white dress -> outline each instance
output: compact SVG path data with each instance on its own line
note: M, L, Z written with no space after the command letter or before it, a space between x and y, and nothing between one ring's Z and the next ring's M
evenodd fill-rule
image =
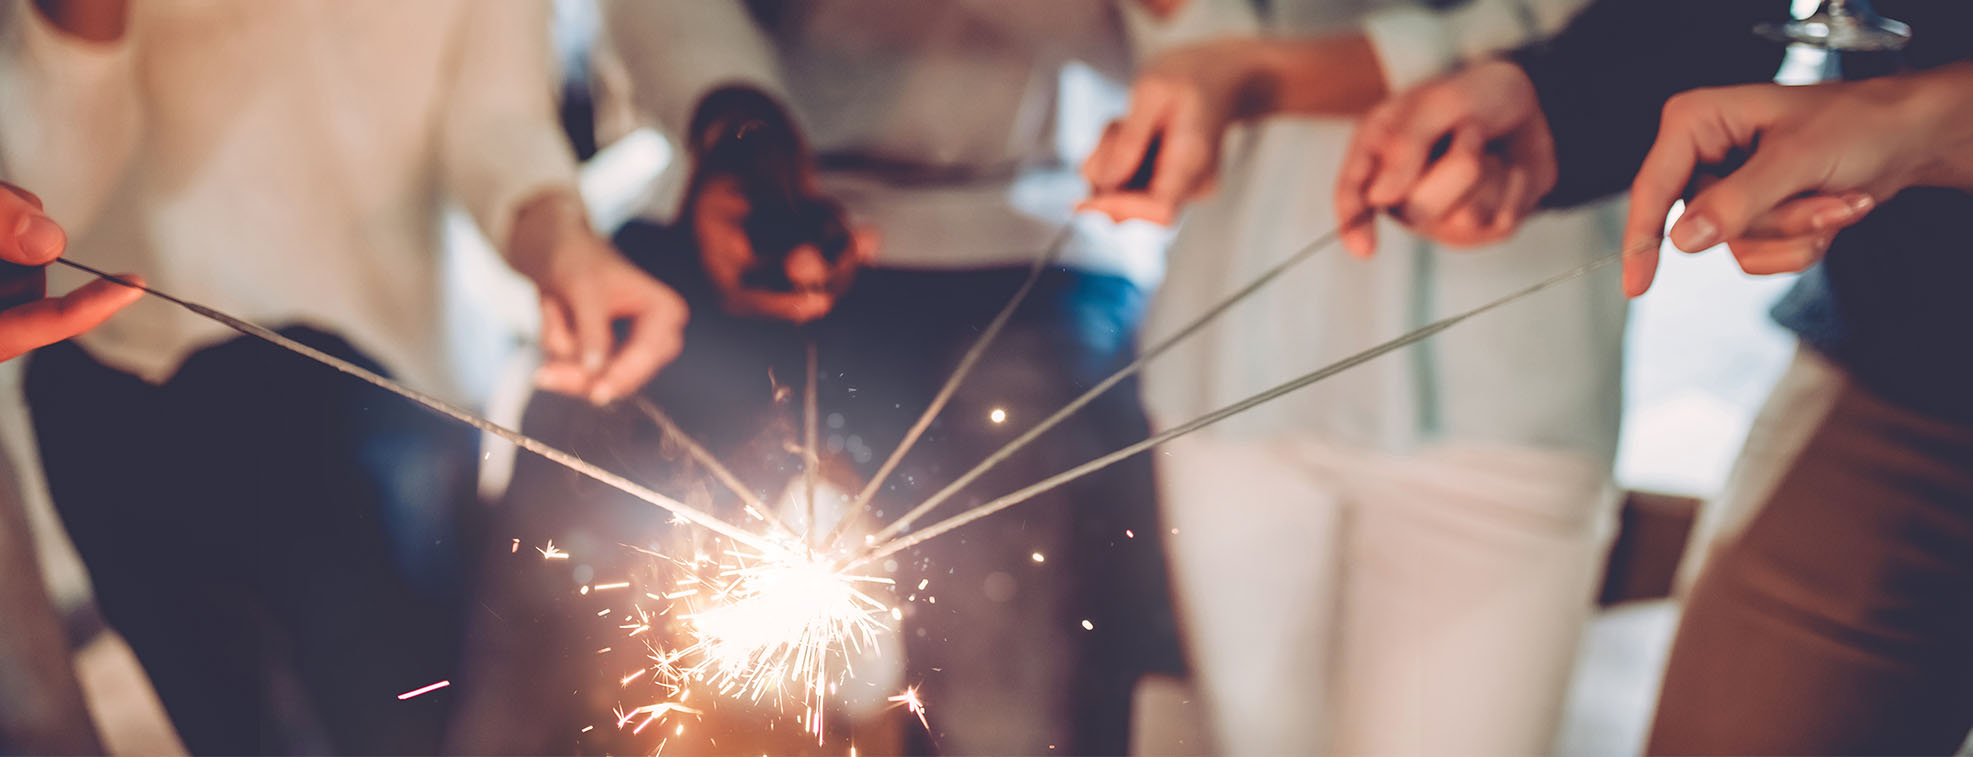
M1224 753L1531 754L1546 752L1557 726L1577 637L1601 572L1614 502L1608 474L1615 444L1625 303L1612 270L1514 304L1164 447L1159 458L1177 587L1203 695ZM1144 389L1155 423L1170 426L1616 249L1620 208L1608 206L1537 217L1505 245L1450 252L1384 222L1375 259L1355 261L1338 248L1323 250L1148 369ZM1335 225L1329 192L1352 126L1342 119L1276 119L1233 138L1220 191L1186 215L1169 254L1168 274L1151 307L1145 340L1155 342ZM1445 15L1401 5L1363 12L1344 3L1274 1L1269 28L1295 34L1364 24L1395 90L1456 60L1508 45L1562 23L1575 3L1477 2Z

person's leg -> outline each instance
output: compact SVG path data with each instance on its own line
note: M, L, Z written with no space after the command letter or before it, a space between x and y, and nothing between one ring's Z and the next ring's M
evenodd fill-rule
M1147 666L1177 667L1165 571L1148 458L1137 458L899 555L901 586L928 580L927 594L905 604L909 674L933 703L931 732L920 748L955 753L1119 753L1127 750L1130 691ZM879 498L880 523L897 516L1127 361L1141 295L1123 280L1057 270L1046 276ZM899 273L862 280L831 325L824 358L846 387L857 386L846 420L865 429L858 439L868 470L883 458L1027 272L1017 269L956 273ZM989 473L918 527L1140 439L1149 431L1132 382L1126 382Z
M1547 753L1556 733L1582 627L1589 615L1606 548L1612 497L1604 468L1584 458L1510 447L1444 446L1401 457L1323 455L1311 463L1340 466L1329 471L1350 497L1344 527L1342 599L1334 658L1337 674L1329 693L1330 751L1339 754L1432 754L1520 755Z
M254 567L243 560L246 531L220 516L207 481L188 470L211 452L194 442L207 428L173 429L162 423L160 389L98 364L76 346L66 343L45 348L30 360L25 385L53 502L90 573L98 607L136 653L186 746L196 753L245 754L269 750L259 736L263 721L259 635L242 590Z
M70 646L45 585L12 459L0 449L0 612L7 619L0 623L0 754L99 754L104 752L77 681Z
M1961 745L1973 723L1973 512L1973 429L1923 418L1847 384L1742 533L1718 554L1700 577L1688 601L1669 664L1648 751L1657 754L1949 754Z
M1169 533L1157 535L1169 544L1188 650L1195 664L1194 689L1207 702L1214 741L1199 753L1247 755L1312 755L1321 753L1327 723L1322 711L1334 663L1330 658L1335 626L1342 500L1332 480L1294 459L1291 440L1227 439L1209 433L1176 439L1157 449L1159 481Z
M347 754L434 752L451 697L446 692L401 702L396 695L452 676L458 635L444 604L414 591L389 535L393 507L422 511L442 520L457 512L456 498L469 489L474 436L375 387L258 341L240 339L192 355L163 390L166 427L193 434L177 443L190 447L176 464L184 475L201 478L219 514L212 526L239 540L224 578L207 575L198 586L219 593L234 576L246 586L233 600L254 609L263 624L261 675L274 681L273 698L287 685L304 707L294 738ZM299 327L283 332L325 351L367 364L368 359L337 337ZM427 551L441 555L451 543L425 544Z

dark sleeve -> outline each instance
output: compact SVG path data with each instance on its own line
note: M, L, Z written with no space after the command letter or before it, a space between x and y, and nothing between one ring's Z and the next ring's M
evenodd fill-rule
M1557 185L1543 201L1545 207L1569 207L1625 190L1655 138L1663 105L1675 93L1695 88L1772 81L1785 48L1754 33L1756 24L1788 20L1789 4L1786 0L1596 0L1556 37L1510 54L1531 78L1554 137L1559 172Z

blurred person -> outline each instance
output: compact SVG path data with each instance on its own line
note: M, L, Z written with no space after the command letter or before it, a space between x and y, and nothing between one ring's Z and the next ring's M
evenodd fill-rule
M1724 507L1747 515L1714 554L1690 593L1668 668L1648 751L1669 754L1949 754L1963 744L1973 724L1973 451L1973 353L1954 347L1951 335L1969 321L1958 288L1973 266L1961 226L1973 206L1973 17L1962 3L1886 0L1879 10L1917 30L1902 56L1909 72L1868 81L1786 88L1769 84L1782 49L1746 33L1755 23L1787 21L1787 2L1596 4L1553 42L1445 79L1359 138L1358 169L1340 180L1357 207L1406 205L1421 186L1415 152L1449 130L1472 129L1489 142L1537 147L1498 158L1540 180L1530 185L1543 206L1561 206L1630 186L1626 289L1641 295L1652 281L1664 218L1680 196L1688 205L1667 236L1675 248L1696 253L1723 242L1748 273L1805 272L1773 314L1800 337L1799 354L1758 419ZM1505 182L1498 173L1465 183L1468 197L1496 196ZM1503 205L1517 219L1536 205Z
M514 266L540 288L553 351L546 383L597 398L643 383L677 348L683 305L588 229L573 189L573 160L554 118L544 3L241 3L12 0L0 9L0 165L39 192L47 213L68 228L70 255L93 265L142 273L164 290L223 309L435 392L458 397L441 319L441 203L458 200ZM397 695L449 677L456 651L456 593L446 585L455 524L476 457L473 435L379 390L158 301L141 301L84 336L40 350L27 366L26 391L54 503L90 571L98 605L138 655L188 748L201 754L312 751L416 753L437 750L446 695L397 700Z
M1237 754L1538 754L1550 750L1607 548L1616 497L1609 475L1616 442L1624 304L1611 276L1573 284L1203 431L1169 443L1158 456L1186 627L1221 751ZM1562 26L1581 2L1350 3L1270 2L1245 33L1169 51L1143 67L1129 108L1083 167L1095 190L1086 207L1179 225L1167 278L1150 307L1146 338L1170 335L1259 274L1340 225L1328 193L1355 118L1388 96L1458 65L1543 36ZM1179 346L1145 371L1147 401L1158 424L1174 425L1600 254L1616 243L1618 219L1613 205L1548 216L1471 254L1422 236L1388 228L1370 262L1325 250ZM1143 187L1125 183L1155 139L1158 153Z
M601 101L672 136L688 174L668 227L635 224L618 236L621 246L685 292L695 311L681 359L644 392L757 488L772 495L800 466L784 446L798 436L806 342L819 355L824 458L849 493L874 473L1065 223L1083 189L1057 139L1064 70L1076 62L1117 81L1126 76L1133 30L1161 26L1137 4L1094 0L967 0L933 3L842 0L784 3L674 1L607 4L608 64L628 84ZM1139 458L899 555L880 574L898 581L906 666L898 686L916 686L927 703L928 729L909 719L906 748L916 753L1117 754L1127 751L1131 691L1144 670L1177 666L1149 459ZM504 664L472 684L487 703L461 720L462 751L560 749L622 690L616 675L521 690L535 681L569 682L616 628L579 629L575 576L619 576L641 559L619 545L661 538L665 518L654 509L521 459L503 509L529 539L553 538L577 558L532 589L493 600L475 658ZM1120 247L1102 223L1080 224L924 439L878 492L869 525L887 523L1130 359L1144 295L1132 270L1156 253L1148 244ZM534 434L616 462L635 477L683 496L703 489L738 521L741 508L665 445L652 424L629 410L595 411L549 396L534 401L523 424ZM1149 428L1128 381L978 481L919 526L1142 438ZM516 567L492 586L514 586L552 571L498 553ZM865 671L846 690L890 677ZM613 736L583 734L584 749Z
M69 642L44 580L13 460L0 450L0 609L8 620L0 626L0 754L96 754L104 752L77 680ZM95 282L59 299L44 299L45 281L39 268L61 254L66 238L59 225L43 213L38 196L0 181L0 361L9 360L36 347L66 339L96 325L142 293L108 282Z

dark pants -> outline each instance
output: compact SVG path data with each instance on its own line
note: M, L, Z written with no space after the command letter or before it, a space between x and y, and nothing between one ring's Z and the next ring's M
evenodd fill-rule
M1714 558L1695 586L1677 636L1649 748L1653 754L1952 754L1973 729L1973 429L1905 411L1847 382L1746 529Z
M471 483L476 439L469 431L338 372L260 342L242 339L198 352L162 387L103 366L72 344L52 346L33 356L25 387L55 504L91 574L98 604L140 658L188 749L205 755L291 752L416 753L435 751L449 697L445 691L403 702L396 695L451 676L457 620L442 597L418 593L403 577L404 552L392 549L390 518L448 516ZM293 329L289 335L361 362L351 347L322 333ZM427 560L453 549L452 539L430 535L419 550Z
M1131 688L1145 670L1178 666L1149 457L1139 457L899 555L889 575L898 581L908 683L918 685L929 706L930 734L909 718L914 752L1119 754L1126 751ZM645 391L757 490L774 492L800 469L784 443L799 440L805 341L814 340L820 360L821 439L827 461L867 479L894 448L981 330L1028 274L1024 267L965 272L866 270L830 317L804 328L723 316L688 264L658 271L695 305L684 355ZM642 543L667 530L667 514L523 453L502 515L529 547L551 538L575 555L567 569L544 565L538 552L516 561L503 543L490 566L488 613L477 613L478 661L496 661L506 670L486 673L471 685L493 692L515 692L531 681L555 681L526 690L564 701L554 705L506 702L507 709L542 715L558 729L542 744L537 723L518 723L491 704L460 724L475 740L464 749L566 750L574 731L608 713L622 669L581 677L595 650L625 642L613 623L599 623L574 591L579 579L614 580L636 555L620 545ZM1130 359L1143 294L1124 279L1059 269L1048 272L990 351L874 502L879 522L887 522ZM544 395L528 411L525 430L690 502L711 502L730 519L741 519L730 497L662 442L658 429L631 409L594 410L579 402ZM1149 429L1132 382L1125 382L966 490L921 525L1143 438ZM649 229L634 227L618 241L633 254L657 246ZM572 716L543 715L557 707L575 708ZM777 403L776 386L792 390ZM482 729L515 729L499 737Z

